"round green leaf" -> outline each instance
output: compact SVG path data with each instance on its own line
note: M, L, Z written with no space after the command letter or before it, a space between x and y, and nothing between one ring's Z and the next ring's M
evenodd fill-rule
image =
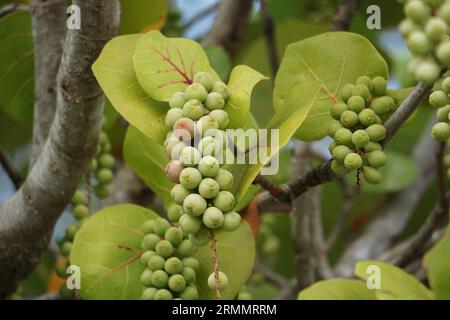
M366 283L358 280L342 279L332 279L318 282L300 292L298 296L298 300L377 300L373 290L368 290Z
M444 238L437 243L425 256L423 261L428 273L428 279L437 299L446 300L450 300L450 275L449 271L450 265L450 230L448 230Z
M79 266L81 273L81 286L80 293L82 298L99 300L108 299L139 299L144 288L139 280L144 267L139 260L142 253L141 244L144 235L140 230L141 225L148 219L154 219L158 217L155 213L148 209L134 205L127 204L113 206L100 211L88 219L77 233L73 245L70 258L71 264Z

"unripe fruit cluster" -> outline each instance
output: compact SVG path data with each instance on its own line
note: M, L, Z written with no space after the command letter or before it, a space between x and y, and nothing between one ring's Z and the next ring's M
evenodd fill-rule
M437 118L438 122L433 127L431 132L433 139L443 142L448 140L450 137L450 96L449 98L450 90L450 77L447 77L442 81L441 88L432 92L429 97L429 101L430 105L437 109Z
M400 23L399 27L400 31L406 40L407 45L411 52L414 58L410 64L410 68L416 79L430 85L438 79L440 74L442 65L450 68L450 40L448 36L448 31L450 20L450 0L409 0L405 2L404 11L406 18Z
M361 170L366 181L371 184L381 183L382 175L378 169L386 164L387 158L380 143L385 138L386 130L383 123L397 107L395 101L390 97L386 95L387 80L379 76L372 79L366 76L358 77L355 85L347 84L342 87L340 94L342 102L333 105L330 112L335 121L328 127L328 135L335 140L329 145L329 150L333 157L330 169L337 174L345 174L355 170Z
M225 130L229 122L228 114L223 109L228 98L228 88L224 83L217 81L207 72L201 72L196 74L191 85L183 92L175 92L169 101L170 109L166 116L166 126L173 131L164 144L167 156L172 159L166 167L167 177L172 181L177 183L171 191L172 198L175 203L168 214L179 219L178 221L185 233L190 235L192 241L200 246L208 243L208 234L207 229L220 229L228 231L234 231L240 226L241 216L233 210L235 206L235 198L231 191L233 183L233 177L231 173L220 167L216 154L226 148Z
M196 278L199 267L199 261L193 257L195 247L189 239L187 234L177 225L171 225L169 221L163 218L159 218L154 220L148 220L142 225L141 230L145 235L142 242L142 248L144 251L141 257L141 262L145 267L140 279L144 289L142 296L142 300L170 300L174 299L193 300L197 300L199 296L196 284Z
M97 183L94 188L94 192L99 199L102 199L108 197L110 193L109 185L112 181L114 177L113 168L115 163L115 159L111 153L111 146L109 138L106 132L103 129L100 134L100 139L95 159L92 161L90 171L96 176Z

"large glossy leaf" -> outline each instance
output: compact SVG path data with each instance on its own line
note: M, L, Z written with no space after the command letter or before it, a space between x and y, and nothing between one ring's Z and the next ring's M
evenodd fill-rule
M196 42L190 39L176 38L167 38L158 31L154 30L149 32L141 37L137 42L133 58L134 69L139 83L143 90L154 99L160 101L168 101L174 92L184 90L192 81L194 76L197 72L204 71L210 72L218 79L217 75L211 67L207 57L202 47Z
M137 81L132 62L132 58L137 41L143 35L129 35L117 37L108 42L97 60L93 66L94 73L98 81L109 100L114 107L127 121L138 129L149 138L160 144L163 143L167 133L167 130L164 125L164 118L168 108L168 104L155 101L143 91Z
M302 106L288 95L303 95L302 87L298 87L301 84L312 83L319 85L321 89L314 102L308 117L297 132L296 137L302 140L316 140L325 136L329 124L332 120L329 111L331 106L339 101L338 94L343 84L354 83L359 76L366 75L370 77L381 76L387 77L388 71L387 64L371 43L363 37L355 34L344 32L336 32L323 34L289 45L284 56L275 81L274 98L274 107L277 112L291 108L295 109ZM292 89L297 86L297 90Z
M141 243L144 235L140 230L141 225L148 219L154 219L158 216L150 210L142 207L127 204L113 206L102 210L89 218L78 232L74 241L70 259L71 264L79 266L81 271L81 289L80 293L82 298L99 300L106 299L139 299L143 289L139 279L144 267L139 261L141 253Z
M31 31L31 20L29 12L15 12L7 15L0 20L0 40L1 44L0 49L0 107L11 117L24 124L31 124L33 116L34 76L34 72L33 45Z
M168 161L163 148L152 140L148 138L131 125L127 131L124 144L124 157L126 162L132 169L149 187L163 202L166 208L171 202L170 191L174 184L167 179L164 169Z
M120 34L128 34L148 31L155 29L160 29L163 25L165 21L167 13L167 0L121 0L121 11Z
M253 268L255 256L255 244L252 232L248 224L243 221L238 230L231 232L219 231L214 233L217 240L217 249L219 264L219 269L227 275L229 280L229 284L225 290L221 292L222 299L234 299L251 275ZM207 279L214 269L213 264L212 251L209 245L205 245L197 250L195 255L199 260L201 264L199 273L197 277L197 285L199 289L201 299L215 299L215 292L208 287L207 283Z
M300 300L377 300L373 290L368 289L366 283L359 280L341 279L332 279L330 280L320 281L305 289L299 293L298 298Z
M368 271L369 266L377 266L380 271L380 275L381 289L374 289L376 295L378 299L412 300L426 300L433 299L433 293L424 286L418 279L399 268L383 262L375 261L363 261L357 263L355 267L355 274L359 277L367 281L367 279L372 275Z
M432 288L434 292L437 299L450 300L450 230L448 230L444 238L437 243L426 255L424 259L424 265L428 272L428 277Z

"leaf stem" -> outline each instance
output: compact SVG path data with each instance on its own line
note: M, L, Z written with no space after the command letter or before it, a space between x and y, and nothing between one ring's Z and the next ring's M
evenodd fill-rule
M214 275L215 279L215 287L216 299L219 300L221 299L220 287L220 283L221 281L219 277L219 264L217 252L217 241L215 238L214 232L211 230L209 230L209 235L211 243L211 248L213 256Z

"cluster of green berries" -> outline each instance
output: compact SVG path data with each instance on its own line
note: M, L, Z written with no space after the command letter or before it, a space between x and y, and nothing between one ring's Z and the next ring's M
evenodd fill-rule
M246 286L243 286L238 294L236 298L236 300L253 300L253 297L249 291L248 293Z
M111 153L111 144L108 135L103 129L100 134L100 139L95 159L91 163L90 171L95 175L97 183L94 188L94 192L99 199L102 199L108 197L110 193L109 185L114 178L113 168L115 163L115 159Z
M406 40L407 45L414 58L410 65L411 70L417 80L430 85L438 79L440 75L442 65L450 67L450 40L448 35L448 31L450 20L450 0L409 0L405 1L404 10L406 17L401 23L399 27L400 31Z
M180 215L179 222L185 233L190 235L192 241L198 245L205 245L208 241L208 229L234 231L239 227L241 219L239 214L233 210L236 204L234 195L230 192L233 185L233 175L228 171L220 167L217 154L218 150L223 150L223 139L229 120L227 112L223 110L228 96L227 86L222 82L213 80L212 76L206 72L200 72L195 75L192 84L188 86L184 92L175 92L169 102L170 107L165 120L166 126L171 130L165 143L165 150L167 155L171 160L166 167L166 173L169 180L178 183L171 189L171 196L176 205L169 210Z
M196 285L196 273L199 268L199 261L193 257L196 248L188 238L188 235L177 225L172 225L168 220L161 218L153 220L148 220L143 224L141 229L145 235L142 242L142 247L144 251L141 256L141 262L145 267L140 279L144 289L142 296L142 300L170 300L174 299L195 300L199 298L199 294Z
M436 90L431 93L429 97L429 102L432 107L437 108L437 117L438 123L435 124L432 129L432 136L434 140L441 141L447 141L450 137L450 120L449 116L450 110L450 101L449 97L450 91L450 77L446 77L441 84L441 89Z
M345 84L341 90L340 97L343 102L334 104L331 109L331 116L336 120L328 127L328 135L335 140L329 145L329 150L333 157L331 168L335 174L345 174L355 170L361 170L366 181L371 184L381 183L382 175L378 169L386 164L387 158L380 143L386 137L386 130L383 123L396 108L396 102L390 97L385 95L387 86L386 78L378 77L371 79L365 75L357 79L356 84Z

